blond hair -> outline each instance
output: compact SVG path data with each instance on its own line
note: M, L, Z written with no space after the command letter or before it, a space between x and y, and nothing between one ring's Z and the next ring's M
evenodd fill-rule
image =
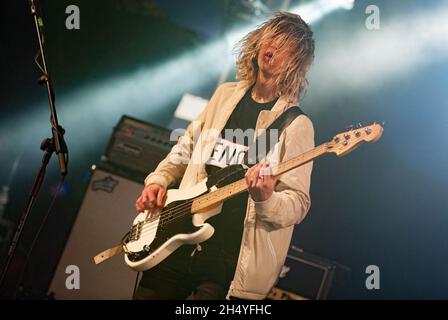
M314 46L313 33L307 24L303 21L299 15L287 12L277 12L272 19L265 22L241 39L235 47L237 55L237 80L247 80L251 85L255 83L257 76L258 68L257 59L260 48L262 44L270 41L279 41L280 45L278 50L294 50L295 54L283 67L282 71L275 80L276 88L276 94L279 96L285 96L287 100L292 102L298 100L308 84L306 77L307 70L314 58Z

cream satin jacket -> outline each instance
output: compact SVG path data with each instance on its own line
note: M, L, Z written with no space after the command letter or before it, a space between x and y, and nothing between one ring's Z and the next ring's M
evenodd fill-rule
M286 258L295 224L300 223L306 215L311 205L309 192L312 162L281 175L272 196L264 202L254 202L249 196L239 256L235 274L227 295L245 299L264 299L276 282ZM220 133L234 109L249 88L247 82L231 82L220 85L198 119L192 122L171 152L145 180L145 185L156 183L167 188L177 181L181 180L180 189L191 187L206 177L205 162L209 159L218 137L208 132ZM306 115L300 115L282 132L279 141L267 156L266 161L274 164L280 161L284 161L314 148L314 131L312 123ZM289 107L297 104L290 104L281 96L272 109L261 111L256 124L256 132L267 127Z

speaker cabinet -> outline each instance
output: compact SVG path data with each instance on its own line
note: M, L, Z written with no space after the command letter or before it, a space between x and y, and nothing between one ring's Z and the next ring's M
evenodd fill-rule
M123 254L113 257L99 265L94 264L93 257L104 250L119 244L122 238L129 230L136 215L135 208L135 202L143 187L143 183L139 183L102 168L93 168L93 170L87 190L64 250L49 288L49 294L56 299L131 299L137 274L125 264ZM76 283L73 279L76 275L76 267L79 272L79 289L72 285Z
M277 283L275 287L269 295L268 298L275 300L287 300L310 299L322 300L336 298L339 290L344 290L349 279L350 269L347 267L336 262L305 252L292 244Z

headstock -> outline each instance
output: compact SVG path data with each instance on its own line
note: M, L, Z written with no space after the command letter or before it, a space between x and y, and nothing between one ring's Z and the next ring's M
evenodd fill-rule
M326 143L327 148L328 152L332 152L339 156L343 156L348 153L357 148L361 143L366 142L372 142L376 141L381 137L383 130L382 126L379 124L372 124L372 125L356 128L350 130L336 135L332 140Z

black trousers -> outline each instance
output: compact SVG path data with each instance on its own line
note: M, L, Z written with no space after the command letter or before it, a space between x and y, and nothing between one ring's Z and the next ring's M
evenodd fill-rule
M234 275L237 261L237 255L226 252L212 243L208 244L202 244L202 251L197 250L192 254L197 246L186 245L182 246L155 267L149 270L144 272L138 287L134 298L138 300L179 300L183 299L194 300L220 300L226 298L227 292Z

